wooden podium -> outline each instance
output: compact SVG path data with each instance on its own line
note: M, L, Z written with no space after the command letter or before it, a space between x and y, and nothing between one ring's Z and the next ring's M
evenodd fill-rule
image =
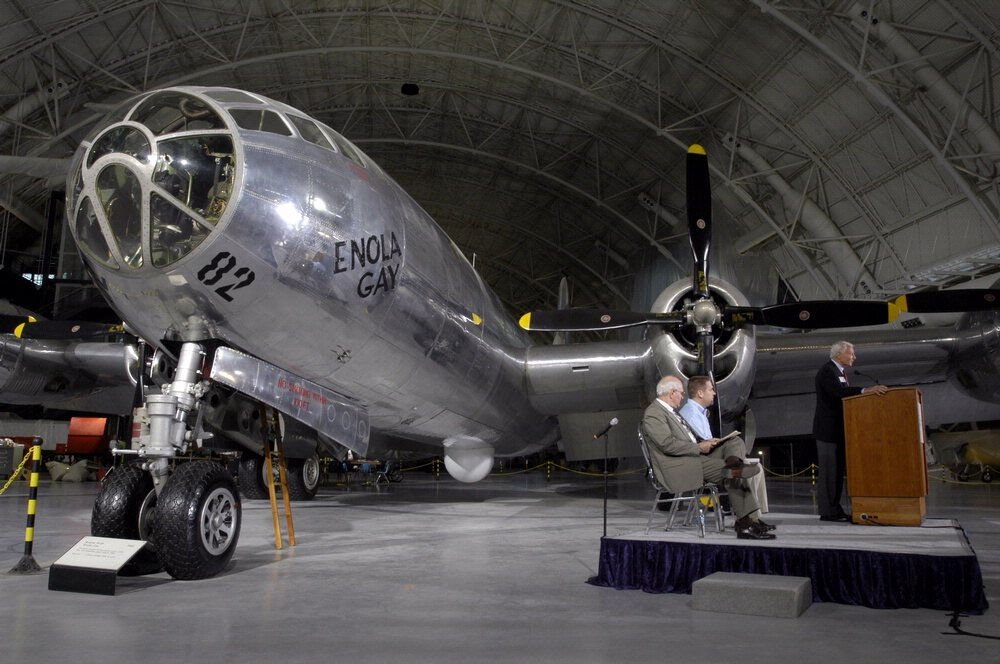
M925 453L925 440L921 393L916 387L897 387L880 396L873 394L858 395L843 399L848 489L852 504L852 522L857 523L920 526L926 513L926 498L928 487Z

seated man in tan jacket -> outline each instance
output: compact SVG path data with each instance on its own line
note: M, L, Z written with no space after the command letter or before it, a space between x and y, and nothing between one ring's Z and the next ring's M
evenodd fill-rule
M684 384L676 376L664 376L657 385L657 398L645 411L642 422L642 430L649 449L651 463L662 484L675 494L700 487L706 482L723 483L728 491L733 511L737 518L734 528L739 539L774 539L773 527L760 520L758 505L744 478L751 477L761 471L759 464L744 464L745 445L743 440L737 437L720 444L718 439L700 440L677 411L685 396Z

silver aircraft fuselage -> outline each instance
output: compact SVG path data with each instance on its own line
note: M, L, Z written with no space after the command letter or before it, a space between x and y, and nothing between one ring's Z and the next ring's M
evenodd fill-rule
M67 187L67 221L99 288L134 332L170 354L182 343L229 347L268 366L276 388L291 375L292 417L296 400L308 401L305 380L365 415L364 450L371 430L393 445L401 439L444 449L448 471L467 482L484 477L495 456L522 456L555 442L559 429L555 418L642 411L660 375L693 375L698 365L695 346L680 330L650 329L643 340L530 348L530 343L459 250L429 216L371 160L342 136L296 109L262 96L227 88L187 87L148 92L127 102L97 125L75 154ZM890 366L914 343L929 367L918 375L911 357L896 373L902 383L930 374L951 381L973 399L995 402L1000 389L996 311L963 318L951 336L914 332L901 341L900 329L847 335L874 348L903 342L899 353L870 353ZM715 339L715 376L726 420L744 414L753 386L760 398L774 382L783 395L800 389L788 369L800 362L821 365L829 339L816 333L776 336L758 353L753 327L738 327ZM35 353L4 351L23 365L6 368L13 360L0 359L0 388L37 370L54 377L41 344ZM656 312L684 310L691 291L690 279L667 285L652 306ZM733 306L750 304L736 287L715 278L712 293ZM636 451L633 426L618 430L624 454ZM269 403L239 380L223 384ZM90 368L101 376L103 361Z
M331 390L367 409L371 429L416 440L467 439L490 446L498 456L525 454L555 441L556 421L531 407L523 386L526 337L452 241L410 197L368 157L336 132L287 105L253 94L225 88L176 88L144 94L126 103L95 128L76 153L70 175L66 217L100 288L131 329L156 346L169 347L169 341L218 341Z

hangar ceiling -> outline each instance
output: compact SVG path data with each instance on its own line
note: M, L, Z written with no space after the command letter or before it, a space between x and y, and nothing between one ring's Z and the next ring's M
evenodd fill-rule
M570 278L574 306L628 306L635 292L635 267L656 257L686 273L689 262L683 194L686 146L697 141L708 149L715 194L715 245L765 261L795 298L885 297L915 289L951 285L1000 270L997 107L1000 76L1000 4L989 0L359 0L350 3L287 0L0 0L0 155L64 159L108 105L141 91L175 85L224 85L253 90L305 110L353 140L409 191L444 227L513 312L554 306L560 277ZM10 164L0 156L0 263L23 272L37 271L50 183L42 176L49 162ZM417 83L419 95L402 95L403 83Z

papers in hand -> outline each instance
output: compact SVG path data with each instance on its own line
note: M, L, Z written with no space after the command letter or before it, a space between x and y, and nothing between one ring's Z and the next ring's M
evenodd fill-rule
M714 447L721 445L728 441L737 437L742 433L738 430L734 430L734 431L722 437L715 443Z

